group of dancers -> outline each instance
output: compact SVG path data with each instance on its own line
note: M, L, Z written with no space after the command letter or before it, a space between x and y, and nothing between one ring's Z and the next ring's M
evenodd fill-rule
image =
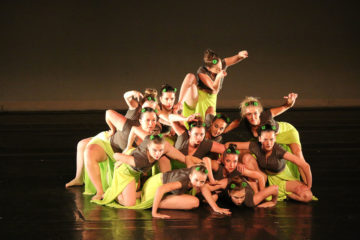
M244 50L233 56L221 59L216 53L209 49L204 52L204 65L199 68L196 74L187 74L180 88L178 101L175 105L177 89L167 84L161 86L160 90L146 89L144 93L135 90L126 92L124 96L128 109L125 116L113 110L106 110L105 119L110 130L102 132L95 136L79 141L77 148L77 164L76 177L65 186L85 185L85 194L93 194L91 202L118 208L141 209L152 208L152 217L165 218L171 217L160 213L157 209L192 209L198 207L200 202L207 202L216 213L231 214L230 209L219 207L219 203L224 204L245 205L249 207L274 207L277 202L289 198L303 202L316 200L312 193L312 176L310 167L303 157L298 131L289 123L274 121L275 117L292 107L295 103L298 94L292 93L285 96L285 105L265 110L258 98L247 97L240 102L240 118L232 120L224 114L216 111L217 96L227 75L227 68L247 58L249 53Z

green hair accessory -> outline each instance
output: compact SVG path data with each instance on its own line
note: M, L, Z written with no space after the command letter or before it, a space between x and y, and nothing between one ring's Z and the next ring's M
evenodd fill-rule
M218 60L217 59L213 59L212 62L214 65L218 63Z
M256 100L253 104L254 106L258 106L258 102Z
M151 135L150 138L152 140L156 137L153 135Z
M226 151L227 153L231 153L231 149L227 149Z
M166 88L165 88L161 91L163 92L167 92Z
M174 92L178 91L177 90L177 88L174 88Z
M194 168L198 171L200 171L200 167L198 167Z
M208 174L208 170L206 168L204 172L206 173L204 174Z
M230 121L230 118L228 116L226 119L227 123L231 122Z
M204 127L206 127L206 124L204 123L201 125Z
M144 108L143 107L141 111L142 113L146 112L146 109Z
M276 130L276 126L272 126L272 130L276 131L274 130Z
M192 129L195 125L196 124L191 124L190 126Z
M153 100L152 97L149 96L147 99L150 101Z
M158 113L158 110L156 109L153 111L156 113Z
M217 113L216 116L217 118L221 118L222 115L219 113Z
M160 138L164 137L163 136L163 134L160 134L156 135L150 135L150 140L155 140L153 139L157 136Z
M240 151L239 150L235 150L236 154L240 154Z
M230 186L231 189L234 189L236 186L233 182Z
M262 130L265 130L266 128L265 124L264 126L261 127Z
M161 139L163 136L163 134L158 134L158 135Z
M242 187L245 187L243 188L247 187L247 183L246 182L242 182Z

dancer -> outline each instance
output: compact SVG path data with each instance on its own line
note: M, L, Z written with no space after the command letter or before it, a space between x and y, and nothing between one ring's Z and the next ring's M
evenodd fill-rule
M311 191L312 183L312 176L310 166L304 159L300 158L293 154L284 150L279 144L275 143L276 139L277 126L273 120L258 128L259 142L232 142L226 144L236 144L238 149L249 149L251 154L245 154L242 160L245 166L249 169L257 171L262 174L266 178L268 179L270 185L279 185L279 200L284 200L287 196L297 201L308 202L313 199L313 195ZM289 167L285 160L287 160L295 164L299 169L303 170L306 181L301 182L299 176L290 171Z
M114 157L117 162L117 167L115 170L113 179L110 187L106 191L102 200L95 200L95 202L102 205L106 205L118 207L130 207L134 206L136 209L136 190L141 174L146 173L153 165L157 161L159 160L160 170L164 172L168 170L169 160L163 156L166 156L185 163L185 157L182 153L166 142L161 134L155 134L145 137L144 141L129 155L121 153L115 153ZM114 201L115 201L122 206L118 206ZM165 161L164 165L161 164Z
M139 121L127 119L122 115L112 110L106 110L106 121L110 129L108 132L102 132L93 138L86 147L85 154L85 165L86 169L85 176L85 194L96 194L92 199L100 199L108 186L111 182L115 158L113 157L114 153L120 153L126 148L127 140L131 127L141 125L144 131L149 132L154 130L157 119L154 109L150 108L145 108L141 113Z
M231 57L221 59L216 53L209 49L204 52L204 61L205 65L199 68L196 75L189 73L187 74L182 84L178 102L175 108L179 108L183 105L183 115L187 117L194 113L199 113L203 120L205 117L205 113L208 107L213 107L216 113L216 108L217 96L222 86L222 81L227 74L226 72L226 68L237 63L248 57L248 51L241 51L237 54Z
M172 126L178 137L175 143L175 148L176 148L185 155L189 155L194 156L201 159L211 152L216 153L223 153L225 149L224 145L217 142L211 140L205 139L205 123L202 122L201 118L195 114L190 116L186 118L179 115L171 114L169 118L172 124ZM184 126L179 123L185 121L189 122L189 131ZM175 162L172 162L174 168L181 168L186 167L183 165L179 165Z
M170 218L170 216L158 213L158 209L179 209L186 210L196 208L199 206L199 199L196 197L185 193L189 193L192 188L201 189L206 182L208 171L204 165L200 164L201 165L195 165L189 168L178 169L170 172L162 173L156 175L148 179L144 185L142 193L142 201L146 202L149 201L153 201L152 212L152 216L156 218ZM213 210L222 214L230 214L229 210L217 207ZM211 195L206 197L211 199Z
M139 119L141 107L145 108L148 107L155 109L157 108L157 103L156 99L157 95L157 91L155 89L147 88L144 93L144 95L137 91L133 90L134 91L129 91L124 94L124 98L129 108L125 116L127 118L133 120L137 120ZM75 178L65 184L66 189L67 187L83 185L84 181L84 154L87 144L91 141L92 137L91 137L80 140L77 145L76 162L76 174Z

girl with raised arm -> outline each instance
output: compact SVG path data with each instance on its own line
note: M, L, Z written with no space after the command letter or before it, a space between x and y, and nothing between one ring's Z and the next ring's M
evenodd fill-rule
M155 89L147 88L145 91L144 95L137 91L133 90L134 91L129 91L124 94L124 98L129 108L125 116L128 119L135 120L139 120L140 113L141 107L145 108L147 107L155 109L157 108L157 102L156 98L157 96L157 92ZM77 145L76 164L76 175L74 179L73 179L64 186L68 187L82 185L83 185L84 181L84 153L87 145L92 139L92 137L86 138L79 141Z
M127 139L131 128L140 124L143 130L147 132L150 132L154 130L157 119L155 111L151 108L146 108L142 111L139 120L131 120L126 118L122 115L112 110L106 110L106 121L111 131L100 133L91 140L87 146L85 152L85 165L86 169L85 176L85 190L84 194L96 194L93 199L101 199L104 192L111 182L115 160L113 156L116 153L121 153L125 148L127 143Z
M160 171L167 171L170 163L167 157L183 162L185 162L185 156L167 142L166 142L161 134L154 134L146 137L142 143L129 155L121 153L115 153L113 158L117 161L113 179L110 187L106 191L102 200L95 200L94 202L103 205L108 205L114 207L124 207L143 208L140 206L136 206L136 190L141 174L145 173L159 160Z
M205 117L205 113L209 107L213 107L216 113L216 108L217 96L222 86L222 81L227 74L226 72L226 68L237 63L248 57L248 51L241 51L237 54L231 57L221 59L216 53L209 49L204 52L204 65L198 69L196 76L191 73L187 74L182 84L177 105L176 108L183 106L183 115L187 117L194 113L199 113L203 120Z

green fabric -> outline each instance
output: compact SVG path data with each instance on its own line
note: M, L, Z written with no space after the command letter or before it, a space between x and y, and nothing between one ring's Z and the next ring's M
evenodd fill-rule
M163 185L162 177L163 175L164 174L160 173L149 178L145 183L142 190L141 198L141 202L153 201L157 190L159 187Z
M134 170L127 164L122 164L117 168L115 169L114 174L113 180L110 187L106 191L102 200L92 200L92 202L102 205L104 205L117 208L122 208L137 209L139 209L135 207L138 205L127 207L121 205L116 202L117 197L120 195L125 188L131 181L135 180L137 186L138 182L139 183L141 172L138 172Z
M184 101L183 106L183 113L182 111L183 116L187 117L195 113L199 113L203 120L205 120L205 118L206 112L209 106L213 107L216 114L216 112L217 94L210 94L202 90L198 89L198 100L195 109L190 106Z
M104 191L106 191L111 183L112 181L114 169L114 163L115 161L113 157L114 152L113 151L110 142L110 137L108 136L108 132L105 131L100 133L93 138L92 139L88 144L95 144L101 147L105 152L108 158L104 161L97 164L99 164L102 186ZM84 181L85 189L84 194L91 195L95 194L96 193L96 189L90 179L86 168L84 168Z
M278 122L279 124L279 131L277 135L276 136L276 142L280 144L284 144L288 145L294 143L301 145L299 134L295 127L292 125L286 122Z

